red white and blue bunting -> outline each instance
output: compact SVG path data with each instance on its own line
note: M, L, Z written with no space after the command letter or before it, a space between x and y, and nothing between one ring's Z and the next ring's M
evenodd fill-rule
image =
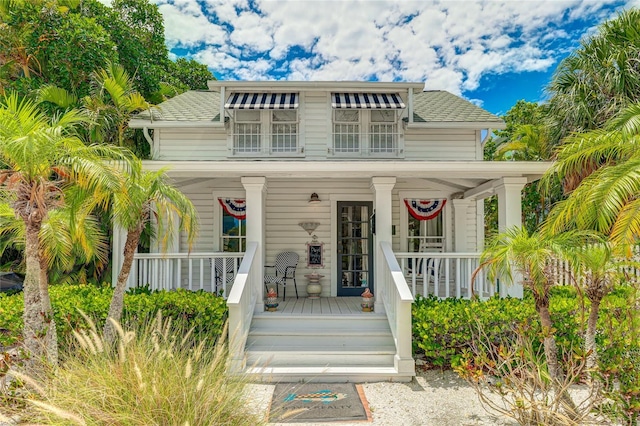
M430 220L436 218L442 211L446 203L446 199L431 199L427 200L413 199L403 199L411 216L418 220Z
M246 219L246 199L219 198L218 200L226 213L237 219L242 220Z

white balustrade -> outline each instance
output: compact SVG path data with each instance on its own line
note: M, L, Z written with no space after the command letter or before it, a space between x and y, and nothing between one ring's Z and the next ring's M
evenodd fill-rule
M214 292L226 297L228 293L233 280L236 275L244 253L212 252L208 253L138 253L134 255L134 260L127 284L128 288L148 285L151 290L171 290L182 288L194 291L199 290Z
M488 279L484 270L478 271L472 284L472 277L479 265L480 253L405 252L394 254L414 296L419 294L425 297L432 296L443 298L453 297L460 298L470 298L476 296L483 299L493 296L497 290L495 284Z

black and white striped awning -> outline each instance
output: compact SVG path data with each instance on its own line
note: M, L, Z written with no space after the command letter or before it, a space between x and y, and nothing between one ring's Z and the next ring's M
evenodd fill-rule
M225 104L225 109L241 109L256 110L267 109L271 110L294 109L298 108L298 93L235 93L230 95Z
M338 109L404 109L405 105L402 100L399 94L395 93L332 93L332 107Z

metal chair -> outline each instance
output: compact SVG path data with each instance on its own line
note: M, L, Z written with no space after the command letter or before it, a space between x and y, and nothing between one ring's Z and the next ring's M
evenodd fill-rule
M233 283L235 278L236 266L236 258L215 258L214 262L215 276L215 293L218 293L218 291L224 284L228 284Z
M278 285L283 285L283 301L286 301L286 287L288 279L293 281L293 282L296 293L296 298L298 298L298 293L295 275L297 266L299 259L299 254L292 252L282 252L277 255L275 261L275 265L265 265L265 268L272 268L275 270L275 274L265 274L264 279L265 287L268 292L268 284L275 284L277 295L279 291Z

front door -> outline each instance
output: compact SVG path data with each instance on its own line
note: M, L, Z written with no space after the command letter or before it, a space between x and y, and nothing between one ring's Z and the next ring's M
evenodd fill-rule
M337 241L338 259L337 296L360 296L367 286L373 292L373 238L370 220L373 206L373 202L337 202L338 219L338 232Z

